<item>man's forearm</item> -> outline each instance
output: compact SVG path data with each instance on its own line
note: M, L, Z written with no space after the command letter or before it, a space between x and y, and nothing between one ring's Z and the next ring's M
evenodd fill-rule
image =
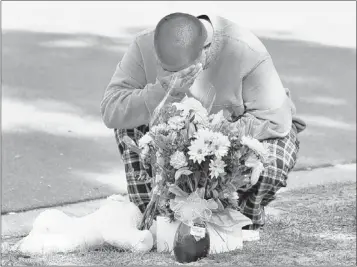
M101 110L103 121L108 128L125 129L129 129L137 127L141 125L147 125L154 110L165 96L166 92L159 83L145 85L144 89L124 89L117 85L109 85L106 91L103 99L101 103ZM169 96L167 101L178 101L178 99Z

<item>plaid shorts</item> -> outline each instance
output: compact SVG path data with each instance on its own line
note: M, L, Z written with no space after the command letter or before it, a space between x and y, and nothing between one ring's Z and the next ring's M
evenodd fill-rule
M257 183L253 186L246 190L238 190L239 198L239 208L242 214L243 214L251 219L253 224L248 228L252 230L259 228L265 224L265 218L264 207L268 205L274 199L277 192L281 187L286 187L287 183L288 173L294 168L297 158L297 154L299 150L299 142L297 138L297 130L294 124L289 134L283 138L271 139L263 141L267 143L270 150L273 154L274 159L263 171Z
M284 138L272 139L264 141L269 144L270 149L274 154L275 159L270 165L265 168L258 181L254 186L246 190L239 190L239 207L241 212L252 220L253 226L257 228L265 223L264 207L275 199L275 194L281 187L285 187L288 174L293 168L296 162L299 146L299 142L297 138L297 131L294 125L289 134ZM150 201L150 195L151 187L150 182L147 181L148 175L151 176L151 170L146 170L141 161L139 155L129 150L123 141L123 137L127 136L131 138L135 141L139 140L140 131L143 135L149 130L148 126L140 126L135 129L125 130L120 130L114 129L116 140L125 168L129 198L131 202L138 206L143 213L147 205Z
M124 165L126 175L127 185L127 189L130 201L134 203L143 212L145 211L146 207L150 201L150 194L152 187L148 181L149 175L151 178L151 170L145 169L138 154L131 151L128 147L123 141L123 137L127 136L137 142L140 138L140 133L145 134L149 130L148 126L143 125L134 129L122 130L114 129L116 140Z

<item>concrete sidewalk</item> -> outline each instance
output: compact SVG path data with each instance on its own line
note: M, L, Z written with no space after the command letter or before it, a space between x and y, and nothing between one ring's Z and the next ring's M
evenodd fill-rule
M283 188L278 192L281 193L290 190L330 183L355 182L356 180L356 164L350 164L348 165L339 165L332 167L317 169L309 171L304 171L292 172L289 177L287 188ZM24 236L28 234L36 217L45 209L36 210L20 213L4 215L2 217L2 239L12 238ZM81 203L60 207L55 207L55 208L63 211L71 216L83 216L92 212L99 208L105 199L99 200ZM275 213L274 209L269 209L267 213Z

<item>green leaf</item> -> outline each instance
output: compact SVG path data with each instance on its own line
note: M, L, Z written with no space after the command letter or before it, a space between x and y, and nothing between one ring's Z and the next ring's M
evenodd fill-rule
M156 139L154 142L156 146L162 149L163 150L167 149L166 148L165 143L163 141Z
M189 139L193 137L196 132L196 128L194 124L193 123L189 123L187 130L187 136Z
M195 188L197 188L197 186L198 186L201 175L201 172L199 171L195 171L194 174L194 178Z
M176 196L183 197L188 197L189 195L189 194L185 192L180 188L176 185L174 184L172 184L168 186L169 188L169 192L170 192L176 195Z
M251 176L251 184L254 185L258 182L259 179L262 172L263 172L264 168L263 164L260 161L253 169Z
M232 192L236 192L237 190L236 186L231 182L227 184L228 189Z
M217 190L213 189L215 190L212 190L212 194L214 199L217 199L219 195Z
M190 189L190 192L193 192L194 191L192 182L190 177L188 176L186 176L187 180L187 183Z
M191 172L188 167L183 167L176 171L175 176L175 181L176 181L183 175L187 175L187 176L191 174L192 174L192 170Z
M242 175L242 176L234 178L234 180L232 182L236 188L240 188L246 186L248 184L250 184L250 178L251 177L247 176Z
M192 114L189 121L192 122L193 122L195 118L195 114L193 112Z
M203 199L204 197L205 192L205 188L203 187L201 188L196 189L196 193L200 196L199 197Z
M196 170L195 172L194 170L194 179L195 177L198 181L200 179L201 175L201 171Z
M207 202L208 206L207 207L211 210L216 210L218 209L218 205L213 199L209 199Z
M211 184L210 189L212 190L216 188L218 184L218 180L215 176L211 181Z
M223 205L219 199L217 199L215 200L218 205L218 209L219 211L223 211L224 210L224 206Z

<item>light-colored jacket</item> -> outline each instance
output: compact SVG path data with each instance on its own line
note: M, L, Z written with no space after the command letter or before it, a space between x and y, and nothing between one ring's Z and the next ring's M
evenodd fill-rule
M286 136L291 129L293 120L299 132L305 128L305 123L295 117L295 107L290 98L279 77L270 55L260 40L251 32L223 18L215 16L209 16L214 29L213 39L209 59L209 66L202 74L202 79L206 79L216 88L217 94L211 113L224 109L229 111L240 118L242 126L248 117L254 119L253 123L254 127L247 127L247 134L254 136L259 139L266 139ZM101 105L102 118L107 128L130 129L142 125L147 125L150 119L150 115L167 93L156 79L159 66L154 47L154 30L147 30L138 34L119 63L115 72L105 92ZM255 133L254 130L264 123L268 126L263 133ZM170 97L169 101L178 100Z

